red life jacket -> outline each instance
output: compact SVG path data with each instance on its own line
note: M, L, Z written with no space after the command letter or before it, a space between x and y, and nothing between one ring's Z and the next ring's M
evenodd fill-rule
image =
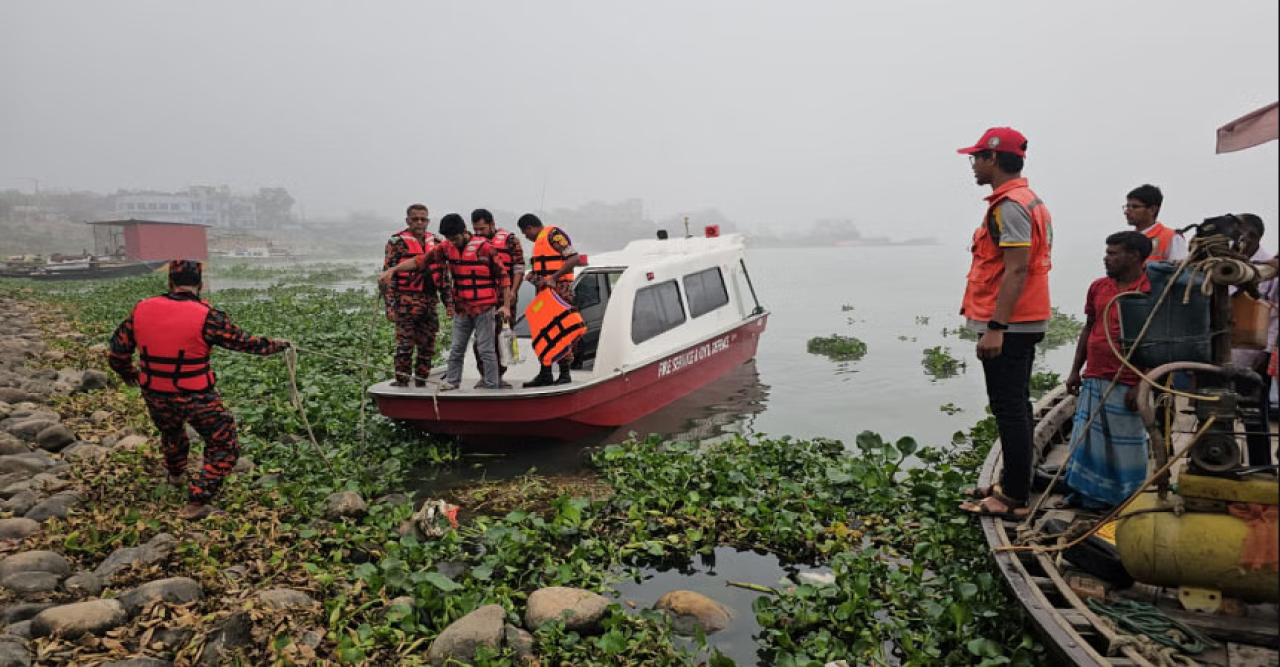
M961 312L967 318L978 321L990 320L994 312L1000 285L1004 274L1003 249L992 235L988 225L998 205L1006 199L1017 203L1030 214L1032 225L1027 272L1021 293L1010 318L1010 322L1032 322L1050 319L1051 315L1048 274L1051 268L1052 222L1048 209L1029 187L1025 178L1018 178L1004 184L987 197L988 207L982 223L974 233L972 249L973 257Z
M179 299L168 296L160 296L147 299L137 304L132 313L135 338L140 354L139 385L151 391L169 393L206 391L213 388L216 379L209 362L210 347L203 337L204 326L210 307L205 301L197 299Z
M426 272L413 270L395 273L393 285L398 292L413 292L420 293L426 291L428 283L425 279ZM439 242L434 236L428 233L425 237L424 242L420 242L408 229L399 232L396 236L403 240L406 248L404 259L415 257L429 253Z
M1173 241L1177 234L1176 230L1157 222L1142 233L1152 241L1152 250L1147 259L1146 263L1157 261L1167 261Z
M514 258L509 248L510 240L512 236L511 232L503 229L498 229L495 233L493 237L489 240L508 267L508 276L514 276L515 270Z
M499 300L498 285L499 277L492 274L490 259L480 256L479 250L490 242L479 236L473 236L461 252L453 243L444 243L445 253L453 280L455 303L462 302L478 308L484 308L497 305Z

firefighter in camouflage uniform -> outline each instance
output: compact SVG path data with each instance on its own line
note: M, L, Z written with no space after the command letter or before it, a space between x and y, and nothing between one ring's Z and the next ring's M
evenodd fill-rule
M448 305L448 290L437 289L437 285L442 285L443 276L439 266L428 266L426 270L400 273L385 291L388 319L395 323L396 345L395 349L393 386L407 387L411 374L417 387L425 386L434 354L439 327L438 302L443 297ZM393 236L386 244L384 256L384 270L393 267L405 260L428 254L440 241L427 231L429 213L426 205L414 204L407 209L406 220L407 228Z
M236 423L214 387L216 379L210 365L211 346L258 355L274 354L289 348L290 342L253 336L237 328L223 312L214 309L199 297L202 280L201 264L193 261L175 260L169 264L169 293L140 301L112 335L108 363L127 385L140 387L152 420L160 432L169 482L179 486L185 482L190 443L184 425L189 423L206 443L200 474L188 483L189 503L179 514L179 519L200 520L217 511L210 503L226 477L234 468L240 454ZM138 367L132 362L135 351L139 352Z

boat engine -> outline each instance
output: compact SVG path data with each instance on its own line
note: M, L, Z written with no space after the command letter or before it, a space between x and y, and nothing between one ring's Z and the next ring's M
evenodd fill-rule
M1245 463L1237 425L1256 423L1257 411L1267 409L1257 372L1230 365L1234 326L1230 288L1257 296L1257 284L1276 275L1272 268L1255 266L1238 252L1241 222L1231 215L1210 218L1192 228L1196 231L1185 265L1156 261L1146 267L1152 288L1149 295L1119 300L1122 349L1137 366L1151 368L1150 380L1195 394L1188 412L1194 416L1200 436L1185 453L1187 463L1174 482L1168 473L1156 480L1156 491L1143 494L1125 509L1117 525L1116 542L1124 567L1135 579L1149 584L1177 588L1185 608L1216 612L1225 594L1251 602L1280 602L1280 579L1276 574L1276 528L1280 499L1280 482L1270 461ZM1155 467L1162 470L1171 454L1174 399L1168 391L1159 397L1164 413L1152 403L1152 385L1141 388L1140 409L1147 425Z

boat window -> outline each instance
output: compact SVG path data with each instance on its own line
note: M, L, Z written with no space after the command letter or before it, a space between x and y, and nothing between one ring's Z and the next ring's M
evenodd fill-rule
M684 323L686 319L677 283L672 280L642 288L636 292L632 318L632 339L634 343L641 343Z
M685 276L683 280L686 296L688 300L690 316L696 318L719 308L727 304L729 300L722 274L718 267L715 267Z

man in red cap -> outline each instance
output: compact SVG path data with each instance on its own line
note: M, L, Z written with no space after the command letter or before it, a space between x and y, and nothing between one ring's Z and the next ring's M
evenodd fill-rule
M1027 146L1026 137L1010 127L989 128L975 144L957 151L969 155L976 184L991 187L984 216L973 237L971 266L961 311L968 327L980 333L976 354L982 362L989 403L998 427L1004 463L1002 479L990 488L974 489L967 493L972 498L961 509L977 514L1019 519L1026 516L1033 469L1033 425L1029 386L1036 345L1044 337L1051 314L1048 275L1051 268L1052 223L1048 209L1021 175Z
M206 442L200 475L189 483L189 504L177 515L184 520L200 520L217 511L209 503L237 462L239 451L236 424L214 387L215 381L209 358L211 345L258 355L276 354L290 347L289 341L255 337L237 328L226 315L199 298L203 274L198 261L176 260L169 262L169 293L140 301L112 335L108 363L127 385L138 386L161 437L169 483L184 484L190 443L184 425L189 423ZM140 349L139 367L134 366L133 353Z

